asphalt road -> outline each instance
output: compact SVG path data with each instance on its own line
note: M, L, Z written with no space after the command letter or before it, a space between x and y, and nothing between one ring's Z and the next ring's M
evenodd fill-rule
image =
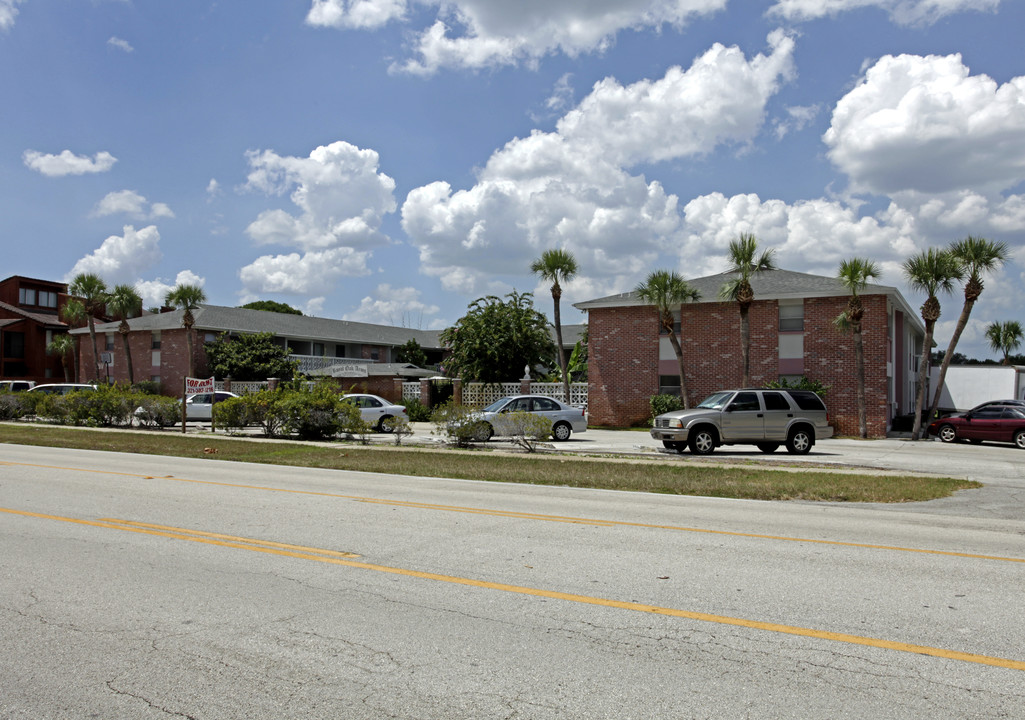
M0 718L767 718L1015 718L1025 716L1025 636L1021 608L1025 553L1025 521L888 509L690 498L245 465L221 462L0 445Z

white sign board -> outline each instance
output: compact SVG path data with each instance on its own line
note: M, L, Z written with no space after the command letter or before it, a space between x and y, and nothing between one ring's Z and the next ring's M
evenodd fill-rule
M211 392L215 392L215 381L214 377L203 379L185 377L185 388L187 396L199 393Z
M358 363L348 363L344 364L337 364L331 367L331 373L332 377L368 377L367 365Z

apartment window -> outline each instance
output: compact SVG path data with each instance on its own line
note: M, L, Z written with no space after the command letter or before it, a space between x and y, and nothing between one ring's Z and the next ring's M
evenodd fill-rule
M115 337L114 333L105 333L105 351L113 351L115 346Z
M57 308L57 293L48 291L38 291L38 305L42 307L53 308Z
M343 358L347 357L346 352L346 348L344 344L337 344L335 348L335 357L339 358Z
M19 303L23 305L36 305L36 290L25 288L19 288Z
M779 304L779 332L802 332L804 329L803 323L804 317L804 312L803 301L790 302L782 301Z
M380 356L380 349L375 348L370 351L370 359L374 361L378 361Z
M20 332L5 332L3 335L3 356L6 358L25 358L25 334ZM8 369L9 374L11 369Z
M312 343L312 355L315 356L321 357L325 355L325 345L322 343Z
M159 331L153 331L151 337L151 350L159 350L161 347L161 335Z

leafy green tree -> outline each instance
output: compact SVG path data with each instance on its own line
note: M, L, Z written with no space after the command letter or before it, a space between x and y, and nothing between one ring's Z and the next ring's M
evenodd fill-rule
M466 380L493 383L508 381L521 377L526 366L531 373L536 366L552 367L555 361L556 349L549 332L547 319L533 307L532 293L518 293L514 290L506 296L506 300L493 296L481 297L469 305L467 314L441 333L440 339L450 353L445 362L446 374Z
M422 367L427 366L427 357L420 344L413 338L410 339L396 350L396 361L400 363L407 363Z
M1012 353L1021 345L1023 338L1023 330L1021 324L1017 321L1006 321L1002 322L994 322L987 326L985 333L992 349L1003 354L1003 365L1009 365Z
M297 371L298 362L292 359L288 349L274 343L272 333L262 333L246 334L230 337L225 333L220 335L215 341L206 343L205 348L211 372L218 378L230 377L234 380L245 381L262 381L272 377L290 381Z
M642 301L654 306L658 314L660 326L667 334L677 358L680 378L681 399L685 408L690 408L682 347L675 331L675 312L684 302L697 300L701 297L697 290L693 288L676 271L656 270L649 274L644 283L638 285L635 292Z
M917 381L916 400L916 407L911 440L919 440L922 424L922 413L924 406L926 381L928 376L935 323L941 315L941 307L936 293L949 293L953 291L954 283L965 275L962 266L949 251L931 248L905 260L903 264L903 273L909 285L913 290L926 293L927 299L920 309L925 326L925 334Z
M240 308L274 312L298 315L304 315L301 311L287 304L270 300L255 301L239 306Z
M55 335L46 348L47 353L59 356L61 360L65 378L65 382L72 383L69 359L72 363L75 355L75 343L72 337L64 332L60 334Z
M570 398L569 379L566 356L563 345L560 307L562 292L560 282L567 282L577 274L577 264L573 255L562 249L550 249L543 252L540 258L536 259L531 266L531 272L539 276L542 281L551 282L551 290L554 306L554 326L556 331L557 351L558 361L564 386L564 397L567 403Z
M839 266L837 278L850 294L847 307L833 322L842 331L850 331L853 339L856 377L856 401L858 416L860 437L867 438L867 411L865 393L864 351L862 333L862 321L864 314L864 306L859 293L865 289L870 279L877 278L880 273L877 265L869 260L861 258L844 259Z
M967 278L964 285L964 303L955 329L943 358L938 376L935 393L930 410L929 418L935 417L938 407L948 368L952 361L957 343L968 321L974 305L984 288L983 275L995 271L1008 259L1009 253L1006 243L989 241L983 238L969 237L951 244L950 251L957 262L959 262Z
M200 304L206 301L205 293L199 285L189 284L179 284L167 293L165 297L165 304L174 307L183 311L182 324L186 331L186 341L188 357L188 377L195 377L195 368L194 345L192 328L195 322L192 311L198 308Z
M730 242L727 255L730 266L727 272L734 273L735 277L725 283L720 290L720 299L737 302L740 313L741 356L742 362L742 387L750 387L750 337L749 310L754 301L754 293L750 281L756 273L776 269L773 249L767 249L759 255L757 251L757 240L753 234L744 233Z
M108 293L106 284L98 275L91 273L80 273L73 278L68 287L69 294L79 299L85 311L93 350L93 380L99 380L99 355L95 327L95 318L104 308Z
M130 327L128 322L129 318L140 315L142 307L142 298L132 285L120 284L115 286L109 295L106 303L107 311L120 320L119 329L122 341L130 383L134 384L134 369L129 340Z

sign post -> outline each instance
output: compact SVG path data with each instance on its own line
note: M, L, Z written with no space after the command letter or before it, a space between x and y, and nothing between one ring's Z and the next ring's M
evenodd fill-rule
M183 377L183 384L182 411L182 433L186 433L187 409L187 400L190 395L206 392L215 393L215 378L211 377L206 379L202 379ZM211 413L211 428L214 429L212 411ZM213 403L211 401L211 412Z

